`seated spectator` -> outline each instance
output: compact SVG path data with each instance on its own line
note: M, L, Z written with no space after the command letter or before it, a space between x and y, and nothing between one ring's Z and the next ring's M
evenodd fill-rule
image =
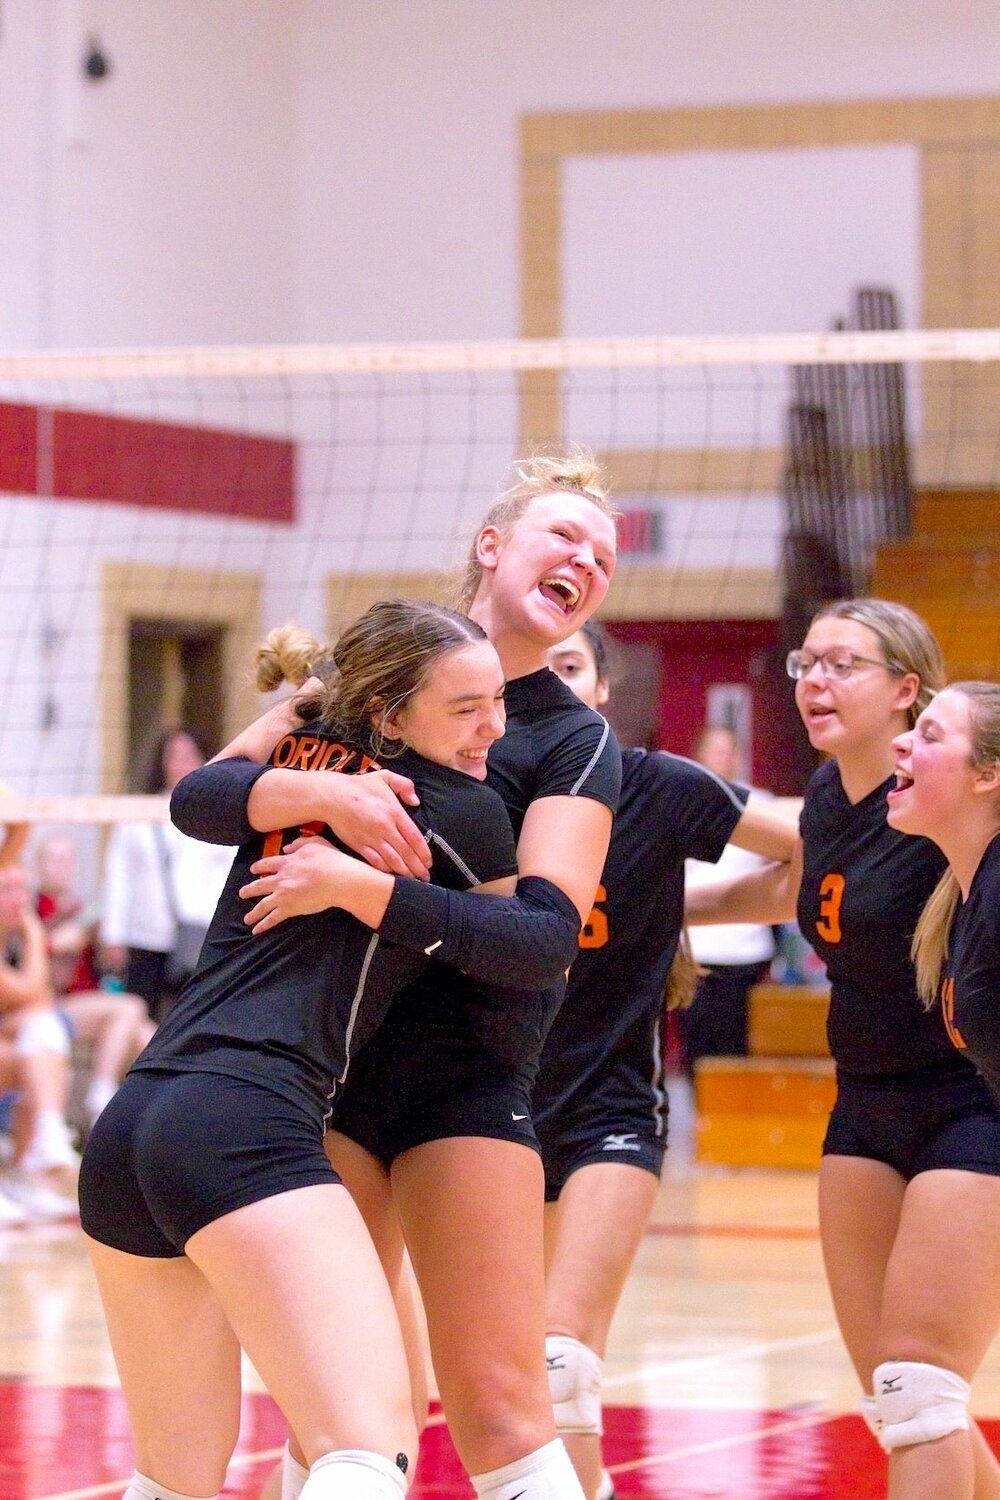
M68 838L51 835L40 840L36 856L39 885L37 908L47 936L51 979L59 1010L69 1020L72 1040L89 1053L89 1072L83 1102L83 1129L88 1129L115 1093L126 1072L155 1031L144 1001L138 996L101 987L94 956L95 924L86 920L84 903L77 891L77 851Z
M101 980L96 961L96 918L91 919L85 911L85 903L77 891L77 850L71 839L52 833L43 837L36 846L35 857L37 884L37 912L46 930L52 982L58 996L98 989Z
M44 930L32 907L26 878L19 866L0 867L0 1087L14 1096L10 1118L11 1158L0 1173L0 1222L16 1222L20 1216L39 1219L71 1217L76 1207L65 1189L78 1164L65 1114L69 1083L69 1037L53 1003Z
M101 930L102 953L106 967L123 977L125 990L143 997L150 1016L159 1021L174 1002L183 979L171 972L170 958L182 929L206 932L230 869L235 850L193 840L169 823L121 823L112 830L105 861ZM153 746L145 768L134 779L135 792L169 795L182 777L204 763L205 757L194 736L183 728L164 729Z

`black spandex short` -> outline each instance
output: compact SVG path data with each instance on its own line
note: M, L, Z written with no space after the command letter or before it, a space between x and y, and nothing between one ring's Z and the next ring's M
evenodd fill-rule
M571 1175L582 1167L601 1162L631 1165L660 1177L667 1142L664 1116L662 1133L657 1136L655 1120L649 1108L609 1108L598 1100L549 1118L536 1118L536 1127L545 1169L545 1196L547 1202L555 1201Z
M951 1168L1000 1177L1000 1115L983 1081L977 1075L965 1070L931 1080L914 1075L906 1079L859 1080L841 1076L823 1147L824 1155L858 1156L885 1162L908 1181L923 1171Z
M405 1150L440 1139L474 1137L507 1140L540 1150L531 1119L530 1087L515 1071L502 1069L490 1054L466 1037L430 1031L411 1040L406 1030L386 1022L355 1058L343 1092L334 1102L328 1128L339 1131L375 1155L387 1167Z
M180 1257L189 1238L200 1229L231 1211L296 1188L339 1182L324 1153L318 1119L279 1094L249 1082L217 1074L144 1071L130 1074L94 1126L85 1149L79 1184L82 1229L95 1240L132 1255L161 1258Z

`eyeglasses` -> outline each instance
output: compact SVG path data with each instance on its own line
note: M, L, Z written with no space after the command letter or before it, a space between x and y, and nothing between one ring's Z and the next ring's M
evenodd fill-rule
M901 669L893 664L857 655L846 648L834 647L822 653L814 654L801 649L789 651L786 660L786 670L789 677L797 681L807 676L818 661L824 678L835 681L843 681L850 677L859 663L879 666L897 675Z

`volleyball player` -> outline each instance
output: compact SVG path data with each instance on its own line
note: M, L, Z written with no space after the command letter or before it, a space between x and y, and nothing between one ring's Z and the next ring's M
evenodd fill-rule
M888 820L895 829L932 839L949 863L918 924L914 945L919 987L926 1006L940 1008L952 1043L974 1063L1000 1100L1000 687L990 682L956 682L940 693L921 715L914 729L896 740L897 786L888 793ZM980 1264L980 1274L967 1285L953 1285L950 1265L939 1298L951 1295L958 1316L945 1339L938 1321L931 1352L924 1347L908 1358L934 1361L911 1366L881 1365L875 1372L875 1388L884 1422L910 1424L912 1440L894 1453L894 1493L904 1500L934 1492L958 1497L995 1492L976 1488L966 1412L968 1385L1000 1323L1000 1183L987 1179L975 1196L953 1204ZM931 1453L912 1435L913 1417L906 1403L923 1400L922 1390L935 1366L942 1366L934 1420L940 1436Z
M356 1207L330 1167L321 1145L330 1096L345 1079L354 1050L379 1022L395 989L428 960L385 942L339 911L308 911L264 936L250 934L239 893L258 854L290 833L262 836L248 829L208 932L197 972L91 1133L81 1175L81 1209L133 1429L138 1470L126 1492L127 1500L217 1496L238 1433L241 1344L300 1437L310 1473L308 1499L399 1496L416 1441L399 1328L385 1279ZM300 703L305 726L279 740L272 759L307 784L316 765L337 764L342 775L377 774L383 756L411 781L421 797L416 816L431 856L431 878L458 889L513 890L516 852L503 803L483 781L487 748L503 733L503 678L497 654L473 621L438 607L397 601L375 606L341 637L334 651L335 675L327 692ZM306 845L327 844L322 827L299 828Z
M840 1329L862 1385L864 1418L891 1454L892 1495L903 1495L901 1475L925 1474L927 1488L905 1489L909 1496L1000 1496L1000 1469L975 1424L967 1427L962 1372L976 1368L999 1284L995 1251L1000 1242L1000 1112L967 1058L952 1047L940 1012L921 1005L909 949L918 918L942 873L944 858L928 839L907 838L886 822L887 796L895 785L893 741L908 730L942 684L941 652L923 620L899 604L864 598L827 606L813 620L801 649L789 653L788 668L811 744L829 757L807 786L801 824L805 857L797 904L800 929L827 966L831 989L829 1036L839 1091L826 1135L820 1172L820 1228L826 1269ZM795 879L761 870L724 885L712 898L709 886L690 893L689 914L714 908L719 919L784 920ZM769 885L785 892L769 905L752 897ZM941 1461L955 1464L948 1483L935 1476ZM881 1379L871 1395L876 1366Z
M519 467L517 483L490 509L471 549L461 603L495 643L507 678L507 732L489 759L488 779L505 801L518 841L518 920L508 927L508 903L438 894L419 881L399 879L321 849L295 890L289 885L307 850L262 863L257 915L263 923L295 914L302 889L319 888L379 930L419 943L467 972L439 965L395 999L384 1025L360 1055L334 1115L334 1163L362 1208L392 1278L403 1228L424 1301L435 1372L455 1444L479 1495L502 1500L580 1495L579 1485L555 1430L544 1357L543 1173L530 1117L530 1090L543 1038L562 993L581 921L591 911L619 792L621 757L607 725L546 668L545 651L578 629L604 599L615 560L615 522L592 463L570 459L532 459ZM276 770L258 778L247 801L239 786L248 771L230 760L198 772L173 798L186 831L226 840L228 800L262 827L297 789ZM397 820L354 835L392 870L409 861L409 846ZM327 820L336 829L344 788L334 788Z
M542 1149L546 1183L547 1365L557 1423L588 1499L612 1488L601 1467L601 1373L610 1323L654 1204L667 1138L660 1033L665 994L673 990L682 928L685 858L716 861L729 841L774 860L790 860L796 843L794 826L759 801L747 805L748 792L689 760L666 753L624 749L622 795L596 903L580 938L580 952L570 972L566 996L548 1035L532 1097L534 1122ZM598 708L609 698L607 648L601 627L591 622L548 654L551 667L589 707ZM686 971L693 984L694 966L688 958Z

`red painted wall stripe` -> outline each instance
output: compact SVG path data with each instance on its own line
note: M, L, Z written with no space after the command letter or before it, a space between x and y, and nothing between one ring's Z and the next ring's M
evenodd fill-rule
M26 405L0 403L0 492L36 494L37 408Z
M0 492L37 494L40 482L37 456L39 419L51 416L53 492L58 499L97 501L291 523L295 518L295 445L287 440L226 430L106 415L0 403Z

